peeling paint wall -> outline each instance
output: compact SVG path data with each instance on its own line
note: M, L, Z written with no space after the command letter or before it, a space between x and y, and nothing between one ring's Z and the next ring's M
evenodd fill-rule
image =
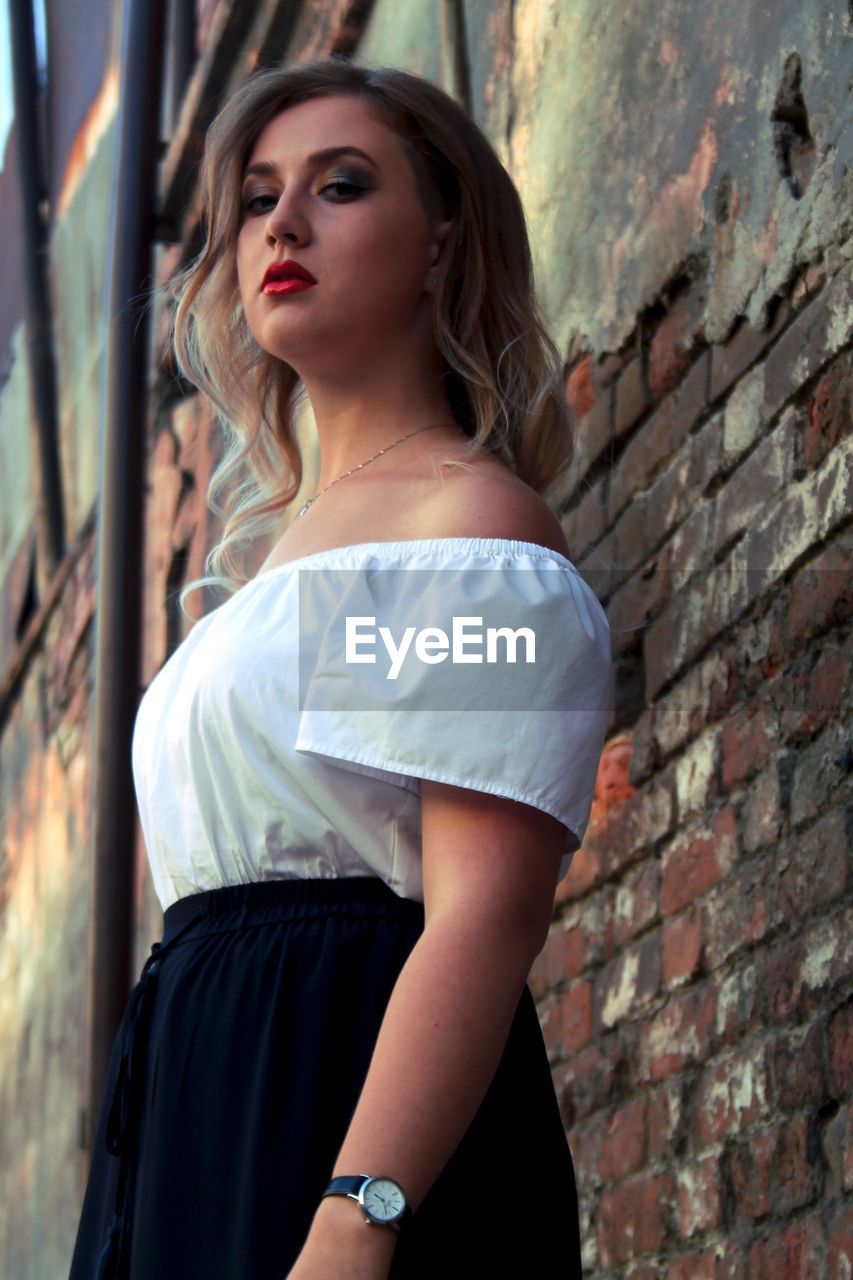
M768 1280L853 1274L853 1186L850 837L851 391L853 380L851 9L847 3L605 5L554 0L470 0L464 5L473 112L517 183L528 215L542 306L566 359L566 393L577 418L576 458L561 513L574 561L605 604L613 633L618 697L586 839L558 893L550 936L530 975L579 1180L586 1275L594 1280ZM92 650L96 548L89 532L97 499L107 242L117 95L114 17L107 66L74 101L75 128L56 182L50 265L69 541L88 539L0 721L0 1275L23 1280L66 1275L88 1162L82 1146L92 757ZM217 530L203 497L220 446L207 409L154 373L147 489L143 687L185 634L173 600L181 581L198 575ZM23 335L17 318L0 397L0 581L4 595L0 656L9 670L31 613L36 495ZM336 3L297 5L287 56L324 54L346 33L365 62L403 66L448 85L438 4ZM162 923L140 839L134 851L137 919L133 945L140 964ZM197 5L199 64L210 52L224 7ZM248 47L278 10L259 2L247 50L233 49L234 82L251 64ZM180 246L159 247L159 278L176 266ZM68 79L56 81L52 110L61 116Z

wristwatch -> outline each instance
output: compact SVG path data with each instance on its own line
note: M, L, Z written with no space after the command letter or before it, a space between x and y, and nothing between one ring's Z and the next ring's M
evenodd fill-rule
M399 1184L390 1178L361 1174L336 1176L332 1178L321 1198L330 1195L345 1195L357 1201L368 1224L389 1226L398 1231L412 1218L412 1210L407 1204L405 1195Z

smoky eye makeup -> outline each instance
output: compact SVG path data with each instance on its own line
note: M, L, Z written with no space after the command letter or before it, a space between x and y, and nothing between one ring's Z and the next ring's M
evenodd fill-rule
M320 194L330 189L341 188L345 189L340 197L341 202L369 190L371 184L369 179L355 171L341 170L323 179L317 189ZM256 200L266 199L276 201L279 197L275 192L254 187L251 179L246 179L241 189L241 206L244 212L250 212Z

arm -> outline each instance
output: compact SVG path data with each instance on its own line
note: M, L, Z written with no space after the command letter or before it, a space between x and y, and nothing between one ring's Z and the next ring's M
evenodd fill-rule
M504 1049L514 1014L532 963L547 937L565 828L555 819L523 803L425 780L421 790L425 927L399 975L388 1004L359 1101L331 1174L367 1172L389 1176L400 1182L415 1212L463 1137L487 1091ZM366 1267L352 1276L385 1277L397 1237L391 1229L368 1227L355 1205L340 1196L322 1199L292 1279L320 1275L302 1262L362 1257Z

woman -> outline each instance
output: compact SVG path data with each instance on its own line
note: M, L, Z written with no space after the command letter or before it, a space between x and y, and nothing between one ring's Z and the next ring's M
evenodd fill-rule
M208 496L247 468L209 567L233 570L232 552L280 519L303 485L294 414L303 395L310 399L322 458L318 481L256 575L198 622L151 683L138 713L132 755L141 822L164 923L116 1036L70 1278L143 1280L410 1280L419 1276L581 1276L578 1209L573 1168L527 975L547 936L556 887L584 833L612 695L608 625L600 604L572 565L559 523L542 495L559 482L572 455L558 355L537 314L522 203L486 138L442 90L407 72L320 60L257 73L225 106L209 131L201 176L208 221L205 249L176 282L175 347L182 372L211 398L229 438ZM514 624L529 653L518 666L440 646L459 620ZM343 639L350 623L374 624L372 656L353 658ZM199 581L239 585L239 575L219 572Z

